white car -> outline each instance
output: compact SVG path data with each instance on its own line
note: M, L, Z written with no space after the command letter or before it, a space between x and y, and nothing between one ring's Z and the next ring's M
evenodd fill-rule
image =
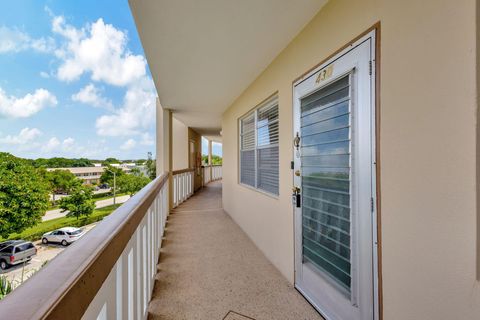
M65 246L76 241L85 234L84 230L79 228L71 227L65 227L60 229L59 229L46 233L42 236L42 243L47 244L50 242L56 243L60 243Z

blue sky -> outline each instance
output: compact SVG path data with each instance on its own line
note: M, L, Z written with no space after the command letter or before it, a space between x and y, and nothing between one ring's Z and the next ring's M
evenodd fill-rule
M215 155L222 156L222 143L212 142L212 154ZM202 154L204 155L208 155L208 141L206 138L202 137Z
M116 157L121 159L146 158L148 151L155 153L155 101L156 93L130 11L126 0L106 1L63 1L58 0L36 1L17 0L0 2L0 95L0 151L6 151L18 156L31 158L59 156L101 159L108 157Z

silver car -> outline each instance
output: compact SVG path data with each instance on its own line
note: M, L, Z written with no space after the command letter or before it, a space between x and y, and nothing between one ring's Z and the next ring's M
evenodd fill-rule
M42 237L42 244L55 243L60 243L65 246L76 241L84 235L85 233L83 229L72 227L66 227L59 229L46 233Z
M5 270L10 266L30 261L37 253L36 247L30 242L22 240L11 240L0 243L0 269Z

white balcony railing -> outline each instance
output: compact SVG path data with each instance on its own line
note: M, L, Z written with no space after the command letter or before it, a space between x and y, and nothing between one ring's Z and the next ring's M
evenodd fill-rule
M173 171L173 207L176 207L183 202L189 198L194 192L194 169L186 169L182 170Z
M222 165L209 165L205 166L202 166L203 185L205 185L212 181L214 181L222 179Z

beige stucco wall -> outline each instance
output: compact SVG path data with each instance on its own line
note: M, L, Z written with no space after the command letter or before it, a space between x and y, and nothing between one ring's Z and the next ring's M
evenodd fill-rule
M173 143L172 147L173 161L173 170L179 170L183 169L188 168L189 164L188 163L188 127L174 117L172 121Z
M294 279L293 211L291 201L292 173L289 168L292 157L292 81L378 21L381 21L381 124L380 131L382 247L384 319L480 319L480 285L475 276L476 229L475 170L476 81L475 70L475 0L449 1L427 0L422 1L370 0L331 0L294 40L249 87L223 115L223 207L290 282ZM250 190L238 184L238 118L278 90L280 114L280 195L278 199Z

